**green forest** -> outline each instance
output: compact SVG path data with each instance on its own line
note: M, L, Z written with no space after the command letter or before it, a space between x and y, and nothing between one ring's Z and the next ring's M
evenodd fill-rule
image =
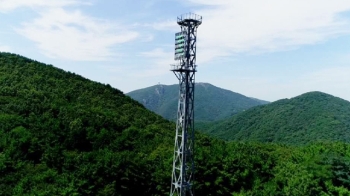
M220 122L213 123L200 127L203 131L209 134L227 140L246 141L273 142L296 145L302 145L310 142L321 141L333 141L350 142L350 102L334 96L320 92L309 92L293 98L280 100L266 105L255 107Z
M175 124L148 110L142 105L109 85L91 81L80 76L18 55L7 53L0 53L0 195L77 195L112 195L116 196L127 195L168 195L170 190ZM196 171L194 185L196 195L259 195L295 196L306 195L350 195L350 145L346 142L327 140L295 145L259 141L226 141L197 132L195 153Z

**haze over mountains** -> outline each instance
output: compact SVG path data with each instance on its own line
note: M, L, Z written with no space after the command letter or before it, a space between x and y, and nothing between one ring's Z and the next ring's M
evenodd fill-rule
M268 103L267 101L247 97L238 93L223 89L207 83L196 83L195 88L195 103L194 110L196 122L201 122L221 120L230 117L247 109L256 106ZM127 93L127 95L138 101L148 109L170 120L176 120L176 115L178 103L178 93L179 95L178 85L162 85L157 85L142 89L137 90Z
M148 110L142 105L109 85L91 81L78 75L17 55L0 52L0 195L8 196L17 195L95 195L99 196L150 195L169 195L174 144L175 124ZM196 169L194 187L196 195L216 196L237 195L301 195L305 196L324 195L350 195L350 144L341 142L333 142L332 131L325 135L324 142L305 145L282 145L274 143L247 142L226 142L220 139L216 139L197 132L195 150L195 165ZM316 113L321 113L325 110L331 111L316 118L320 125L314 134L296 134L301 141L307 136L317 138L317 131L322 129L323 125L338 128L348 117L348 103L340 99L321 93L310 93L294 99L282 101L252 108L245 112L235 116L240 116L256 110L266 111L260 116L247 115L246 119L241 119L244 125L251 119L261 120L266 115L270 121L275 114L277 120L268 127L277 123L273 129L277 130L286 123L278 124L280 114L292 117L287 122L301 126L309 123L305 120L298 124L302 117L309 119ZM270 105L280 109L270 114Z

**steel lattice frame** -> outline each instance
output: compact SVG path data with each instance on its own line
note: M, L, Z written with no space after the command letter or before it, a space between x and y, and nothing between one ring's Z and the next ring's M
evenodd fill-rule
M171 189L170 196L177 195L181 196L190 195L190 196L194 195L193 185L195 165L194 164L194 142L195 138L194 131L194 93L195 83L196 61L196 48L197 28L202 22L202 17L191 13L178 17L177 23L181 26L181 30L186 36L184 47L185 49L184 55L176 59L180 62L175 65L171 69L179 80L179 97L177 117L175 142Z

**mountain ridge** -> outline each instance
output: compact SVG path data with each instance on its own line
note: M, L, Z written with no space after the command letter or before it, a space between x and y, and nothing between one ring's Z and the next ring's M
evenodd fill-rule
M350 122L346 119L350 119L350 102L340 98L318 91L313 91L295 97L290 99L282 99L267 105L258 106L250 109L227 120L211 127L204 129L205 132L227 140L242 141L250 140L264 142L300 143L308 143L314 140L332 140L346 142L350 142L350 136L344 133L350 133Z
M243 111L251 107L268 103L268 102L256 99L250 98L238 93L218 87L208 83L195 83L195 103L194 107L195 117L195 121L197 122L221 120ZM169 120L176 120L176 116L178 100L178 85L163 85L159 84L156 85L132 91L126 94L139 102L149 109Z

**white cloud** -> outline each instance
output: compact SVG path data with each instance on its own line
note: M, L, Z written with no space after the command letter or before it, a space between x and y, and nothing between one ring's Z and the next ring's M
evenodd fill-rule
M61 7L70 5L83 4L89 4L86 2L83 3L83 2L79 0L0 0L0 12L8 12L16 9L22 7L29 7L33 8L40 7Z
M242 52L254 53L267 52L292 49L304 45L318 43L349 32L349 19L340 17L340 13L350 10L350 1L346 0L337 0L331 1L321 0L270 0L266 1L256 0L248 0L244 1L238 0L189 0L196 5L202 5L206 8L195 11L203 17L203 23L198 30L198 38L199 58L203 62L219 56L225 56L235 54Z
M129 30L123 25L100 19L88 16L78 10L72 11L68 11L60 7L42 9L39 13L40 17L30 22L23 23L21 27L16 29L18 33L37 43L40 50L46 55L53 58L58 58L72 60L88 61L91 60L105 60L118 55L112 51L111 47L117 47L126 42L129 42L138 37L138 33L134 31ZM68 2L76 2L74 1L67 1Z

